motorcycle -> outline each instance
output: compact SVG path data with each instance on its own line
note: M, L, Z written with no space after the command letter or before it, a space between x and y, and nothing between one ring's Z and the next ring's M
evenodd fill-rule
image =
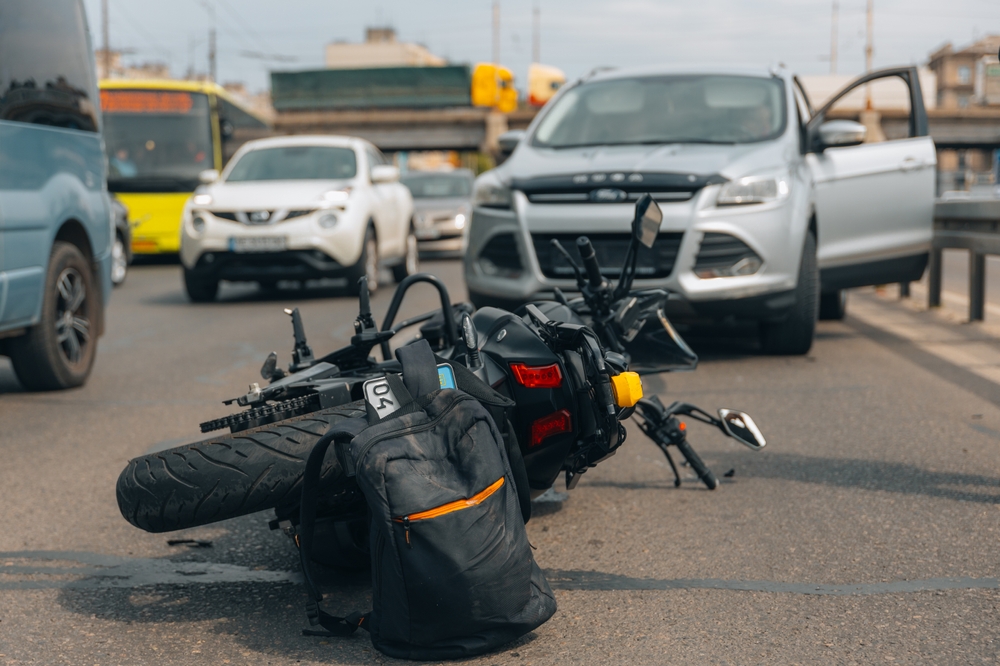
M425 339L451 373L441 381L489 388L475 394L492 412L513 457L520 457L532 499L548 491L563 474L567 490L575 488L582 474L617 452L626 439L625 419L635 416L640 430L664 453L679 487L682 477L670 449L675 448L708 489L716 489L719 481L691 447L682 416L707 424L756 451L767 443L749 414L720 408L716 416L686 402L663 403L658 396L643 396L639 375L694 368L699 360L663 314L669 295L665 290L632 290L641 249L654 247L663 214L648 193L636 203L631 239L616 283L605 279L590 240L581 236L576 243L582 265L556 240L552 244L574 273L581 296L570 300L557 288L554 301L531 302L514 313L489 306L475 311L467 304L453 305L444 282L429 274L415 274L400 281L381 326L375 324L363 277L354 332L349 345L317 358L308 342L299 310L284 310L291 317L294 345L288 370L279 369L274 351L266 359L260 372L267 385L252 384L246 394L224 401L245 409L200 425L204 433L227 429L230 433L133 459L118 477L117 499L124 518L148 532L164 532L201 525L269 509L276 513L269 525L295 538L302 473L313 445L335 422L376 411L393 397L377 393L381 376L401 369L392 354L391 341L403 331L419 325L418 339ZM359 489L343 473L335 454L324 460L313 560L336 567L358 567L367 564L367 509ZM394 323L407 291L418 283L430 284L438 291L440 309Z

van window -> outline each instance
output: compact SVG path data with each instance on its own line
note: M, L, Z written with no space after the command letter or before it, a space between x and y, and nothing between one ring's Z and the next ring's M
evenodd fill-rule
M0 5L0 119L88 131L98 131L97 96L94 86L93 58L88 40L83 8L79 0L4 0Z

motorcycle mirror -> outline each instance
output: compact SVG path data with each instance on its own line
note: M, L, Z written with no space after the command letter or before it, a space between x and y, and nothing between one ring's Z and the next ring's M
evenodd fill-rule
M635 221L633 227L633 233L642 244L648 248L652 247L658 235L663 217L662 211L649 193L642 196L636 204L635 213Z
M740 411L719 408L718 412L723 430L726 434L754 450L759 450L766 445L765 439L753 420L748 414Z

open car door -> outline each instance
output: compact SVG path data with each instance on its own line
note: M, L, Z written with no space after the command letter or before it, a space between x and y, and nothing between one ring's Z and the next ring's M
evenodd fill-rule
M934 144L928 133L927 118L916 67L904 67L874 71L853 81L812 116L805 131L806 162L812 173L815 186L815 204L818 227L818 257L822 292L829 293L852 287L919 280L926 265L932 237L936 155ZM862 85L876 86L887 81L904 82L910 110L904 119L899 111L886 111L887 124L867 127L843 118L843 103L853 93L856 100L863 92Z

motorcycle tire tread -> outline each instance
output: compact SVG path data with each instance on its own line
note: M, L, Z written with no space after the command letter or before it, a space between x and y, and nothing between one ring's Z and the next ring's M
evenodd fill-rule
M315 443L334 424L345 419L366 415L362 403L358 402L295 417L256 428L218 436L194 443L148 454L131 460L118 479L116 494L121 513L130 523L148 532L159 533L194 527L274 508L287 503L297 504L306 460ZM328 486L343 476L340 464L332 451L327 455L321 474L322 483Z

